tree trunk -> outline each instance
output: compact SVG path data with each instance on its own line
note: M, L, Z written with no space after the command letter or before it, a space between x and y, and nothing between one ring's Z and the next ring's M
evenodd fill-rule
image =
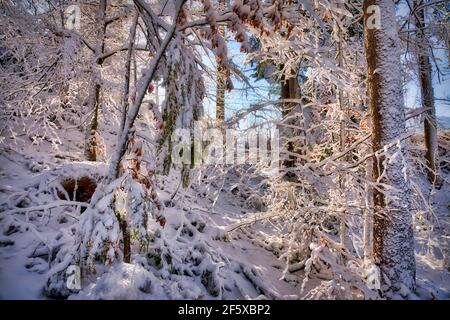
M373 250L371 238L372 235L371 228L373 224L373 189L369 182L372 176L373 171L372 168L373 164L370 157L365 165L366 169L366 173L365 178L367 182L365 184L365 195L364 202L365 208L363 214L363 250L364 260L366 264L372 261L372 254ZM371 151L369 145L365 150L369 155Z
M434 94L431 75L432 69L428 53L428 43L424 28L425 28L425 19L424 8L415 9L415 19L417 46L417 55L419 76L421 92L421 99L422 107L425 111L424 126L424 136L426 151L425 157L428 168L428 178L431 183L435 183L438 173L438 169L436 161L437 153L437 134L436 113L434 101ZM414 9L418 7L419 3L415 0L414 5Z
M346 136L347 132L346 127L346 120L348 113L344 105L343 96L342 90L338 86L337 90L338 96L338 101L340 112L341 112L339 126L339 152L343 152L345 150L345 146L347 138ZM345 242L346 232L346 212L342 211L340 218L340 225L339 232L341 245L345 248L346 246ZM338 65L341 69L343 67L343 63L342 32L339 26L338 37L338 47L337 49ZM345 189L346 176L344 172L339 175L339 186L341 194L342 199L345 204L345 208L347 208L347 201ZM345 117L341 114L346 114Z
M123 239L123 262L128 263L132 262L131 261L131 237L130 230L129 230L126 218L120 218L120 215L117 216L119 222L119 226L122 233Z
M98 161L99 150L98 127L98 122L100 109L101 81L101 76L99 70L103 63L103 59L98 58L104 53L104 45L106 26L106 14L107 0L100 0L100 2L96 14L97 38L95 50L95 60L93 70L94 87L91 89L89 101L89 110L93 110L92 120L87 133L86 152L87 161Z
M125 66L124 83L124 90L122 100L122 115L120 131L121 129L122 131L125 124L126 116L128 111L130 94L130 86L131 66L131 62L134 49L134 45L138 18L139 17L136 12L130 29L128 43L128 48L126 62Z
M219 128L223 129L224 124L225 120L225 99L226 83L227 77L226 68L222 64L218 63L217 65L216 92L216 124ZM218 26L218 31L221 36L225 39L225 26ZM224 7L225 5L224 0L219 0L219 6Z
M287 169L286 178L292 178L293 174L289 172L289 168L293 168L295 164L296 158L294 154L295 150L293 141L292 141L294 134L293 129L289 128L282 128L285 144L285 148L288 154L286 158L283 160L282 165L283 168ZM280 95L281 99L299 99L298 86L298 80L296 74L292 74L288 76L284 73L281 78L281 86ZM286 125L292 123L292 119L289 119L291 112L295 109L296 103L288 102L283 104L282 109L282 113L283 121ZM282 64L281 68L285 67Z
M216 122L218 127L222 127L225 121L225 100L226 80L226 76L225 72L226 72L224 67L220 65L218 65L217 70L217 77L216 100Z
M397 159L390 161L385 156L392 157L395 152L406 158L407 154L406 144L401 143L401 150L388 150L384 156L374 157L373 174L374 181L391 186L393 190L379 190L374 187L374 204L373 239L374 261L380 268L383 274L381 280L383 290L392 293L399 290L403 293L414 288L415 284L415 267L414 244L412 224L409 181L405 179L402 163ZM395 6L393 0L364 0L365 46L368 69L368 88L369 92L372 123L372 142L374 151L380 151L385 146L396 141L405 135L405 114L402 90L399 42L395 13ZM379 9L381 22L378 27L372 25L374 10L374 6Z

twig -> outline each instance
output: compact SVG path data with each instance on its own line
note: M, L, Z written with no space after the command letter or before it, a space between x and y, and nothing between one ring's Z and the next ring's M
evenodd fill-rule
M13 214L21 212L39 211L48 209L61 206L79 206L88 207L89 204L84 202L72 201L59 200L49 204L23 208L18 208L2 212L5 214Z

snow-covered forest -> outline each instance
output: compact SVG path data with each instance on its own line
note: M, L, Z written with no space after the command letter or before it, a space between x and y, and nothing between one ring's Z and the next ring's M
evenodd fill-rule
M425 299L450 299L450 66L449 1L432 0L0 0L0 299Z

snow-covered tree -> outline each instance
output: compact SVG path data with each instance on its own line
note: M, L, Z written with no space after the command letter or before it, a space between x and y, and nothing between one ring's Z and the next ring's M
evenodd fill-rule
M391 0L174 0L123 0L78 1L7 0L0 3L0 101L2 161L0 195L0 260L16 251L26 255L26 269L43 274L39 280L49 298L262 299L361 299L435 297L437 290L425 293L424 279L415 279L415 255L425 253L416 263L433 263L441 271L448 267L445 228L433 228L437 216L447 210L445 202L448 189L449 134L434 128L432 74L441 62L430 48L447 43L441 1L396 2ZM403 99L403 86L419 70L423 107L407 113ZM408 128L405 121L425 113L427 161L424 157L421 133ZM234 128L231 143L222 148L219 129ZM236 162L224 164L216 146L229 153ZM440 184L429 184L425 176L441 172ZM79 275L81 282L74 286L69 282ZM23 257L5 266L23 264ZM280 129L279 154L277 137L275 129Z
M399 40L395 15L395 6L393 2L388 0L365 0L364 5L366 54L368 69L368 85L370 96L370 103L372 122L372 138L373 150L378 153L374 158L373 171L373 177L378 186L374 190L374 227L373 234L375 263L380 266L382 273L381 279L384 291L398 292L406 296L415 287L415 267L414 242L411 212L411 191L406 163L407 147L404 141L406 133L405 124L405 109L403 100L400 64ZM373 19L380 19L377 26Z

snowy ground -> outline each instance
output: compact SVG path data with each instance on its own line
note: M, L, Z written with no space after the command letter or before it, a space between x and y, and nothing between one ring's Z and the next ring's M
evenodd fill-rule
M450 184L447 177L447 182L445 182L441 189L431 196L434 204L434 219L433 233L426 232L417 226L415 231L416 245L416 261L417 269L416 277L419 295L423 298L430 299L450 299L450 217Z
M30 258L35 250L38 243L42 241L49 242L53 238L61 226L46 222L47 217L43 215L36 221L34 229L15 233L8 236L2 235L0 239L0 299L46 299L41 290L45 283L49 265L43 264L34 264L36 258ZM217 251L232 259L246 264L251 263L258 271L265 282L266 286L281 298L297 298L300 292L300 281L289 281L281 280L284 265L271 253L238 232L233 232L230 236L230 241L212 240L217 246ZM217 203L213 208L213 195L206 194L203 198L196 199L188 192L183 192L173 200L176 206L167 208L166 214L169 220L171 215L176 215L182 210L188 210L207 219L208 223L220 230L225 230L228 226L240 221L248 215L248 209L243 209L243 200L237 198L224 190ZM65 162L57 160L55 164L38 157L24 157L13 151L2 153L0 160L2 164L0 181L3 199L9 195L6 189L20 189L34 179L41 179L44 172L49 171ZM176 185L175 178L160 177L165 180L165 190L159 192L159 198L165 202L172 194ZM257 296L261 293L255 291L253 296ZM7 234L7 230L3 230L3 234Z
M266 291L248 287L249 296L244 297L239 292L229 291L228 298L257 298L269 291L273 297L284 299L298 299L304 296L300 289L303 279L303 271L287 274L282 281L285 265L254 236L259 229L263 228L268 235L277 230L257 223L244 233L237 229L231 232L226 232L229 227L243 221L247 221L255 213L245 205L245 200L230 191L230 184L225 181L223 190L217 193L222 182L218 181L217 186L212 188L201 197L196 197L196 190L179 191L172 200L173 206L169 205L166 213L170 224L170 216L175 216L183 211L201 216L208 225L227 235L227 241L219 240L210 240L217 252L230 259L253 267L257 272L256 282L261 281ZM65 227L73 223L75 218L68 216L63 223L55 223L50 210L36 216L20 215L26 229L13 233L5 229L1 222L0 247L0 299L46 299L42 291L49 267L45 260L36 253L39 242L50 243L61 227ZM438 222L433 238L417 227L416 236L418 298L433 299L450 299L450 272L448 264L448 253L450 234L450 185L447 181L438 193L433 195L437 204L435 210ZM3 203L12 190L20 189L37 179L41 179L43 174L51 174L55 169L82 158L78 149L54 152L49 158L50 148L44 148L30 156L29 150L15 151L5 149L0 155L0 195ZM115 285L116 295L103 295L104 298L125 298L144 299L154 297L165 298L162 288L160 294L147 295L132 289L134 281L141 281L139 277L133 278L135 271L141 275L147 271L128 265L118 265L118 272L128 275L122 279L104 277L100 282L104 286ZM161 200L167 204L177 185L176 177L158 177L162 187L158 194ZM73 298L92 298L98 287L91 285L88 289ZM311 288L318 280L308 282L306 289ZM88 164L79 162L74 165L82 168ZM249 285L242 282L242 286Z

